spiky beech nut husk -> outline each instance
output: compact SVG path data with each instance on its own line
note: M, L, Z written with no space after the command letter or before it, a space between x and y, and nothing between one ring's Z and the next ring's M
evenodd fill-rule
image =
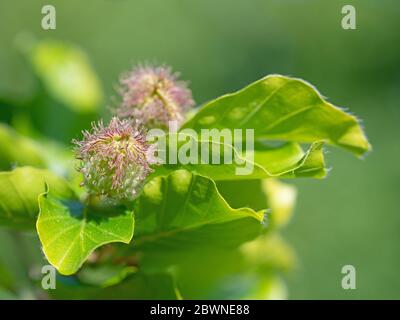
M187 86L186 82L178 80L179 74L172 72L170 67L163 66L140 65L135 67L128 73L120 78L120 82L121 86L119 91L122 97L122 101L120 105L117 109L117 115L122 118L131 118L138 119L148 128L166 128L169 121L176 121L179 125L183 122L186 112L190 110L195 104L191 91Z
M119 118L113 117L108 126L104 126L102 121L96 123L92 123L92 131L83 131L83 141L78 141L74 140L76 157L81 163L79 170L83 175L84 179L82 184L86 187L89 193L96 195L100 195L119 200L124 199L134 199L142 189L144 181L147 176L152 170L149 166L154 162L150 156L152 149L147 143L143 132L131 121L117 119Z

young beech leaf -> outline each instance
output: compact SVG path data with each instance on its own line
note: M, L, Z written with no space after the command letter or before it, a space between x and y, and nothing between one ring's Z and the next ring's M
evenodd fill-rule
M200 247L219 247L230 248L259 236L263 228L264 210L256 212L249 208L232 209L218 192L214 181L203 176L183 170L178 170L165 177L157 177L147 183L141 195L136 201L135 210L137 225L134 245L139 250L164 252L183 250L190 250Z
M0 124L0 170L8 170L17 165L23 166L28 165L42 168L46 167L46 160L42 149L38 143L17 133L14 129L4 124Z
M279 146L270 146L264 143L259 142L255 144L254 150L249 150L241 154L232 145L210 140L201 140L197 137L180 132L173 139L179 143L175 144L169 144L172 134L168 135L165 146L159 149L165 159L179 158L176 164L172 164L168 162L164 165L155 167L152 177L166 175L175 170L184 169L191 171L218 181L225 180L241 180L260 179L273 177L292 178L306 177L319 178L325 177L326 173L323 151L323 142L314 142L305 153L299 144L291 142L285 143ZM183 156L186 161L182 162L182 157L181 150L183 145L191 145L196 146ZM247 167L249 171L245 174L237 174L238 170L242 170ZM203 157L202 150L210 150L207 155L207 159ZM230 156L231 161L224 161L226 153ZM214 154L218 155L218 161L212 159Z
M93 265L89 264L87 265L83 265L79 272L76 275L82 284L98 286L104 288L118 284L123 281L132 274L137 272L138 268L131 266L127 266L123 264L117 264L104 262Z
M180 298L180 293L171 274L164 273L156 273L148 274L141 272L137 272L128 276L123 282L103 288L97 286L84 284L75 279L60 277L57 282L57 286L55 290L49 290L49 295L55 299L83 300L88 299L100 300L109 299L130 300L134 299L138 300L145 299L150 300L152 299L175 300Z
M195 129L198 133L202 129L221 128L240 129L255 129L255 139L269 139L302 142L311 142L319 140L325 140L329 143L348 149L357 155L362 155L370 149L370 145L356 117L347 113L324 100L320 94L313 86L302 80L278 75L269 75L232 94L227 94L205 104L183 127Z
M41 168L46 168L59 175L76 177L76 171L73 164L73 160L71 157L71 152L69 148L59 143L44 137L36 138L35 140L21 134L8 125L0 123L0 170L9 170L16 166L31 166Z
M281 272L291 270L296 261L292 249L275 233L268 233L237 248L227 249L214 247L203 250L152 252L146 251L143 255L140 263L142 272L162 272L162 270L175 270L176 282L179 286L179 290L184 299L223 299L227 297L234 299L242 299L246 295L251 293L257 286L257 282L251 283L243 287L242 281L238 281L237 276L250 277L256 277L271 276Z
M255 209L264 208L268 208L268 231L275 228L283 228L290 220L295 206L297 191L295 187L289 184L284 183L277 179L266 179L262 180L223 181L217 183L218 189L227 202L234 207L249 206Z
M30 53L30 61L36 73L41 80L48 91L54 98L63 103L75 112L84 113L96 111L102 99L102 95L100 85L97 77L90 64L86 55L77 47L60 42L46 40L48 41L42 41L35 45Z
M293 213L296 201L297 193L297 189L293 186L282 182L277 179L266 179L262 181L262 189L265 194L267 198L268 206L271 211L270 216L270 220L273 227L284 227L290 220Z
M5 225L22 228L30 227L33 228L35 224L37 215L39 212L37 197L44 192L46 184L52 189L52 193L59 197L70 197L72 193L67 183L64 179L57 176L46 170L29 167L21 167L12 171L0 172L0 225Z
M36 225L38 234L41 242L43 246L43 250L48 260L61 274L68 275L75 273L81 266L90 254L97 248L107 243L116 242L129 243L132 239L134 228L134 220L133 213L117 207L90 207L86 206L74 199L56 198L50 189L50 193L46 192L39 196L39 203L40 211Z

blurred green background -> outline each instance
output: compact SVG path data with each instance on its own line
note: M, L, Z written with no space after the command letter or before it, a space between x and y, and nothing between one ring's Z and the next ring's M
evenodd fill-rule
M400 2L395 0L355 0L351 1L323 0L250 0L246 1L226 0L87 0L51 1L23 0L17 1L1 0L0 7L0 121L24 123L24 118L10 118L15 112L9 108L29 109L35 128L63 142L68 142L91 121L98 117L95 113L77 116L52 103L44 107L42 101L34 95L38 85L21 52L28 39L56 39L76 44L86 52L99 77L104 93L101 113L114 104L115 89L120 73L138 62L148 61L165 62L181 72L184 79L189 79L196 102L200 104L224 93L234 91L267 74L276 73L303 78L315 85L332 103L349 109L361 118L374 149L363 161L341 150L329 148L327 158L332 171L325 181L303 180L295 183L299 188L298 204L294 217L283 233L295 249L299 260L297 269L286 277L290 298L311 299L400 299L400 278L397 273L400 268L400 216L399 212L400 170L398 163L400 152L400 105ZM41 27L41 7L46 4L53 4L57 11L57 29L45 31ZM346 4L353 4L357 11L357 30L343 30L341 26L341 7ZM347 264L354 265L357 271L357 290L346 290L341 289L341 267ZM8 234L1 232L1 256L15 258Z

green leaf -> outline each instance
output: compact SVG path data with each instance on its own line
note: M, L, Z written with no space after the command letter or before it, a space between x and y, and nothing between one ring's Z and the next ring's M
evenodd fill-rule
M78 47L61 42L47 40L37 43L30 54L30 59L36 73L52 96L76 112L82 113L93 112L99 107L102 99L102 93L99 82L95 73L92 68L86 55Z
M288 300L288 290L286 285L280 277L276 276L265 276L255 275L255 280L253 286L250 291L245 293L240 296L240 299L247 300Z
M271 211L270 216L271 223L274 227L278 227L280 228L286 225L289 221L293 213L295 205L297 195L297 191L295 187L291 185L282 182L277 179L267 179L262 182L262 188L267 198L268 206Z
M149 260L148 252L144 255L141 264L142 269L161 272L163 267L168 270L174 270L176 281L179 285L179 290L184 299L244 299L249 298L256 299L267 298L269 290L262 290L263 285L268 285L261 279L273 276L292 267L293 259L290 247L274 239L267 244L266 240L267 236L263 236L262 243L259 239L249 242L238 248L230 250L215 249L199 251L193 251L182 253L176 252L155 254L151 253ZM260 290L258 298L254 295ZM256 250L252 249L256 246Z
M252 241L244 244L240 247L240 251L243 258L248 269L252 269L262 274L273 270L277 272L282 272L291 270L297 264L297 257L292 247L282 238L278 232L272 232L270 233L266 233Z
M179 292L176 287L175 282L172 276L164 273L148 274L138 272L131 275L124 281L116 285L114 285L104 288L100 288L96 286L92 286L84 285L71 279L62 277L61 279L57 279L57 286L56 290L50 290L49 294L56 299L76 299L80 300L89 299L101 300L106 299L130 300L134 299L138 300L145 299L152 299L175 300L180 297Z
M12 275L7 268L2 262L0 259L0 288L12 289L14 285L15 280Z
M244 300L283 300L288 298L287 289L283 281L278 277L270 274L264 275L243 272L227 277L223 277L214 290L206 299L221 299Z
M256 212L248 208L232 209L225 201L218 192L214 181L203 176L191 173L185 170L178 170L165 177L159 177L155 178L145 185L143 192L136 202L135 211L137 222L135 245L137 249L164 252L182 250L190 250L203 247L219 247L230 248L254 238L259 235L263 227L264 210Z
M57 175L76 177L77 171L74 167L73 159L70 148L67 147L59 143L43 137L36 137L36 141L30 138L21 134L8 125L0 124L0 170L9 170L17 166L30 166L49 169Z
M31 278L28 271L35 269L43 264L42 255L39 248L34 246L37 244L35 235L32 233L22 233L15 230L11 230L4 228L0 228L0 286L12 292L14 296L14 299L34 299L34 287L31 281ZM36 253L40 258L36 261Z
M82 205L79 201L72 199L65 200L56 198L50 189L50 193L46 192L39 196L39 203L40 211L36 226L39 237L43 246L43 250L49 262L62 274L69 275L75 273L94 250L102 245L113 242L129 243L132 239L134 228L134 220L133 213L125 210L119 207L90 207Z
M202 129L209 129L213 128L220 129L226 128L231 129L254 129L256 139L265 139L304 142L312 142L320 140L325 140L330 143L347 149L358 155L362 155L370 149L370 145L356 117L347 113L324 100L315 88L303 80L279 75L269 75L234 93L225 95L207 103L182 127L195 129L198 133Z
M10 290L3 288L0 285L0 300L18 300L18 297Z
M212 140L203 141L194 135L181 132L177 134L169 134L166 139L165 146L163 142L159 144L159 154L167 160L164 165L156 167L154 172L151 177L158 176L163 176L168 174L175 170L184 169L210 178L216 180L239 180L260 179L274 177L294 178L305 177L323 178L326 174L323 152L323 142L315 142L305 153L298 143L286 143L279 146L269 146L268 144L259 142L254 146L254 150L249 150L243 154L239 153L232 145ZM202 153L203 149L210 150L206 159ZM233 161L223 161L227 153ZM194 146L191 152L184 146ZM179 159L175 164L171 164L173 158ZM214 155L218 155L218 159L213 159ZM177 143L169 143L170 140L176 141ZM181 150L188 150L185 154ZM245 168L247 168L246 173L243 173ZM242 174L237 174L241 170Z
M264 175L261 174L256 177L260 179L272 177L287 178L300 178L305 177L320 178L324 178L327 172L325 165L323 150L324 142L314 142L305 153L297 143L287 143L279 147L273 148L268 148L264 146L258 146L255 148L254 155L255 163L262 167L265 173Z
M29 167L23 167L7 172L0 172L0 225L5 225L24 228L29 227L34 227L39 209L37 200L39 195L45 192L45 184L49 185L55 195L62 197L68 197L72 194L66 181L46 170Z
M220 193L229 204L233 207L240 207L247 206L257 210L264 208L269 208L268 202L266 197L263 191L262 184L263 180L239 180L235 181L218 181L217 186ZM270 226L270 218L268 221L268 226ZM270 178L265 180L271 180Z
M128 266L121 264L100 263L100 265L92 266L88 265L82 267L77 276L83 284L93 285L105 288L122 282L127 277L131 274L137 272L137 267Z
M29 165L42 168L46 167L46 161L40 146L34 141L19 134L12 128L4 124L0 124L0 170L10 170L14 165L23 166Z
M254 209L265 208L269 209L268 215L269 221L268 230L284 227L290 220L295 206L297 192L294 186L284 183L277 179L266 179L262 180L223 181L219 181L217 185L220 192L227 201L232 205L237 207L246 205Z

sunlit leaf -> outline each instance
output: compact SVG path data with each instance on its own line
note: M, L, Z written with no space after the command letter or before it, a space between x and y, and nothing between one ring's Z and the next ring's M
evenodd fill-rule
M231 129L254 129L256 139L267 139L302 142L311 142L323 140L351 151L358 155L362 155L369 150L370 146L356 117L347 113L324 100L324 99L315 88L303 80L279 75L270 75L249 85L243 89L231 94L225 95L205 104L194 117L185 124L184 128L194 128L198 133L202 129L209 129L213 128L220 129L226 128Z
M107 243L116 242L129 243L132 239L134 227L134 222L133 213L119 207L107 207L95 208L82 205L79 201L72 199L59 199L53 196L51 191L39 196L40 213L37 222L37 231L47 259L62 274L68 275L76 272L92 252L97 248Z
M289 221L293 212L295 205L296 201L297 191L295 187L288 184L282 182L276 179L267 179L262 182L263 190L267 197L268 206L271 211L270 214L270 220L273 225L279 227L286 225Z
M0 124L0 170L9 170L15 167L22 166L29 166L41 168L46 168L58 175L67 176L72 176L76 175L76 171L74 167L72 152L69 148L59 143L43 137L37 137L33 139L23 135L16 131L12 128L5 124Z
M249 300L286 300L288 297L288 290L286 285L280 277L276 276L267 276L257 275L254 282L252 287L246 292L240 296L240 299Z
M228 202L235 207L248 206L254 209L264 208L268 208L268 219L269 225L268 229L275 228L280 228L286 225L292 216L295 205L297 194L296 188L290 184L284 183L277 179L265 179L263 180L223 181L217 183L219 191Z
M152 176L165 175L177 169L185 169L216 180L239 180L260 179L274 177L295 178L304 177L323 178L326 174L323 152L323 143L319 142L314 143L305 153L298 143L287 143L277 146L271 146L265 143L258 143L251 149L241 153L231 144L210 140L205 141L196 136L180 132L174 135L170 134L164 145L159 144L159 154L163 165L156 167ZM171 139L175 141L170 144Z
M285 242L285 240L276 232L264 234L253 241L243 244L240 248L241 253L246 265L261 274L271 270L283 272L292 269L296 263L296 256L291 246Z
M142 194L138 199L135 208L137 227L134 245L140 250L166 251L189 250L198 247L211 247L220 246L228 248L253 239L261 232L264 215L264 211L256 212L248 208L232 209L219 194L213 181L205 177L182 170L178 170L165 177L158 177L152 180L146 185Z
M45 191L46 184L52 188L54 194L61 197L71 197L71 192L67 182L63 179L46 170L29 167L23 167L7 172L0 172L0 225L7 225L17 227L34 227L39 210L38 203L38 196Z
M38 143L19 134L13 129L4 124L0 124L0 170L8 170L15 166L23 166L28 165L42 168L46 167L46 160L43 151Z
M100 85L96 75L92 68L86 55L78 48L70 44L50 40L37 43L34 47L31 53L31 61L35 71L38 76L43 82L46 88L53 97L66 105L76 112L82 113L95 111L99 106L102 99L102 95Z

